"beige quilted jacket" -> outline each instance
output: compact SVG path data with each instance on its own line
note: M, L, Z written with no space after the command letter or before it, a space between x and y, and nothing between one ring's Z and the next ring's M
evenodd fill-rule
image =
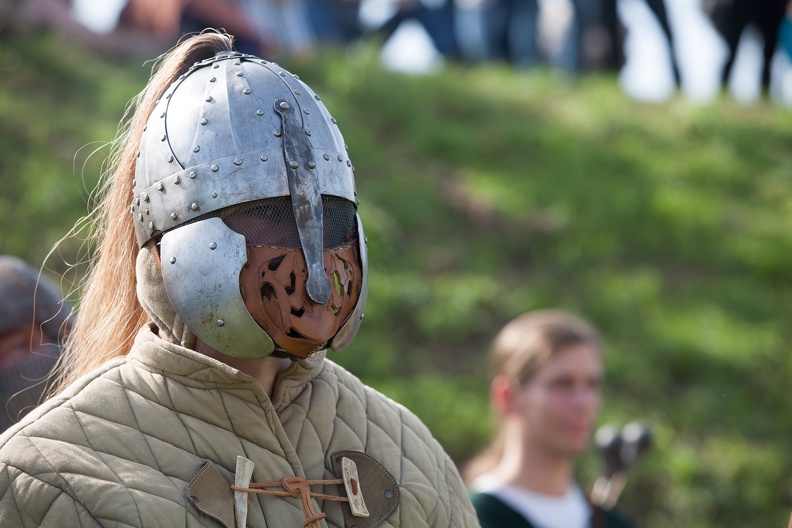
M140 332L130 355L112 360L30 414L24 421L0 436L0 527L219 527L223 524L200 512L188 499L187 487L206 461L211 461L228 483L232 483L238 454L254 461L253 482L279 481L285 476L303 476L311 480L335 479L330 455L343 450L364 451L386 468L399 485L400 505L380 526L409 528L432 527L478 527L478 523L456 468L424 425L408 410L371 389L333 362L321 358L296 363L279 376L271 401L253 379L224 364L187 349L162 341L147 327ZM299 528L306 518L298 498L251 494L247 519L248 527ZM313 498L314 510L328 514L321 526L345 527L341 503ZM338 495L339 485L325 485L322 493Z

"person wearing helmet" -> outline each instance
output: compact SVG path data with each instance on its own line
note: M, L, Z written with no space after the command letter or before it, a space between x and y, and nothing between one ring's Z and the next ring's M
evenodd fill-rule
M402 526L469 527L479 526L463 483L452 461L418 418L324 357L327 350L341 350L353 340L363 317L367 288L367 253L350 158L336 122L317 95L296 76L276 64L234 51L228 35L208 32L186 39L166 55L139 98L121 136L96 231L98 250L67 345L56 394L0 438L0 526L244 526L290 528Z
M22 259L8 255L0 255L0 433L18 421L33 408L39 404L46 390L50 373L60 355L60 341L68 332L70 325L70 309L57 288L47 279Z

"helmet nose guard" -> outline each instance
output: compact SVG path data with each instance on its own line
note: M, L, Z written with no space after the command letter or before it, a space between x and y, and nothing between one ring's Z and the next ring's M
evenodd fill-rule
M282 120L284 157L288 164L287 173L292 205L304 256L307 264L308 278L306 285L306 293L316 303L323 304L329 300L331 293L331 286L323 266L323 208L315 167L316 163L312 158L312 146L307 136L301 133L301 128L294 116L294 108L283 99L276 99L274 103L275 112L280 115Z

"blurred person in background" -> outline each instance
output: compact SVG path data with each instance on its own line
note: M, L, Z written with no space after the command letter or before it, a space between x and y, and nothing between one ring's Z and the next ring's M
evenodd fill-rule
M702 0L702 6L704 11L711 19L716 30L725 41L727 48L727 59L722 69L721 79L722 85L728 85L740 40L746 28L753 25L761 35L763 52L761 84L764 89L769 88L771 73L771 62L779 43L779 35L789 0Z
M10 429L0 440L0 526L240 526L311 528L352 526L475 528L478 524L463 481L449 456L417 417L325 357L327 350L341 351L353 340L361 323L368 287L368 262L352 163L336 121L312 89L280 65L233 51L231 37L212 31L188 38L163 57L149 83L130 108L104 181L102 202L96 209L90 247L97 248L65 351L55 395Z
M619 16L618 9L618 0L599 0L601 4L599 10L600 14L599 20L607 36L607 43L602 64L603 68L613 71L619 71L625 64L625 44L627 31ZM680 85L681 80L675 46L675 36L668 17L665 0L645 0L647 6L654 15L667 40L673 76L676 87Z
M404 22L413 20L422 26L438 52L446 59L459 59L459 51L455 29L453 0L392 0L396 10L387 20L378 27L368 31L366 36L375 36L384 42L388 41Z
M60 355L60 344L67 334L70 326L70 308L63 300L58 289L47 279L20 258L0 254L0 433L18 421L40 403L48 387L49 375Z
M600 390L603 378L602 341L598 332L591 324L576 316L556 310L539 310L521 315L507 324L496 336L491 349L492 378L490 388L490 402L499 421L498 435L483 452L468 463L463 473L471 494L482 528L625 528L631 525L617 512L592 505L574 478L575 461L588 450L600 404Z

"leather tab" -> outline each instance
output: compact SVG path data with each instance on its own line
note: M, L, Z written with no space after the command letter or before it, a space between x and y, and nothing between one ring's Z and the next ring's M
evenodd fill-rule
M344 514L346 528L373 528L383 523L398 507L400 499L399 487L392 475L380 464L366 453L354 451L341 451L331 455L334 472L341 479L343 474L342 461L345 456L356 464L359 480L359 490L362 495L369 513L370 517L360 517L354 516L348 504L342 507Z
M195 477L191 480L187 490L187 499L193 506L206 515L218 521L227 528L235 528L234 502L233 493L229 484L217 469L211 461L205 461Z

